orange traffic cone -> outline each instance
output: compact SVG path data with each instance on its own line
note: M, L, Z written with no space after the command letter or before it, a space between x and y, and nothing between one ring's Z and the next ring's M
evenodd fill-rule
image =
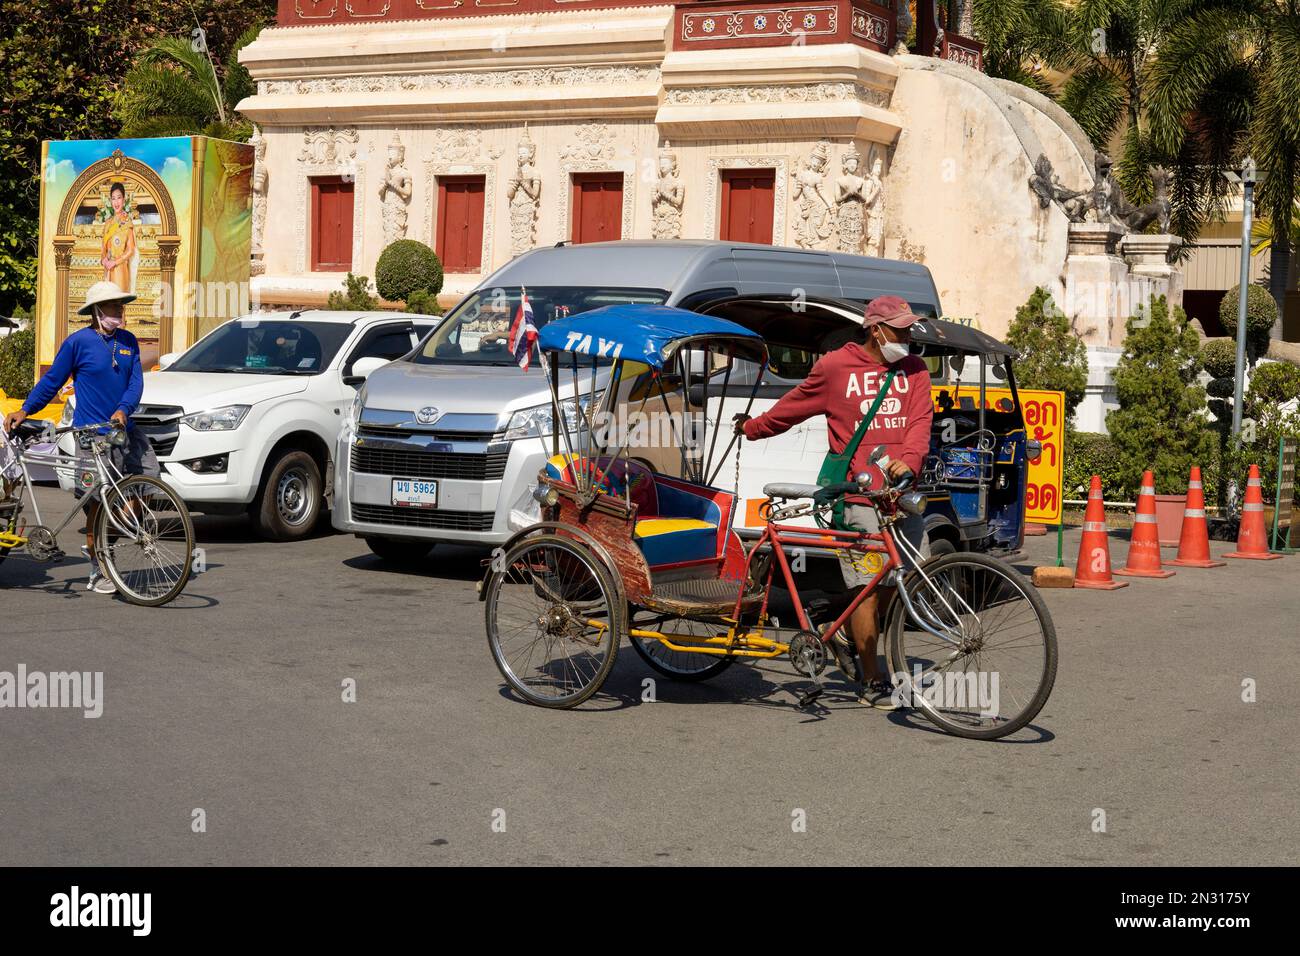
M1211 560L1209 550L1208 527L1206 520L1200 468L1194 465L1191 469L1177 557L1168 563L1177 566L1205 568L1222 567L1226 562Z
M1175 572L1162 569L1161 563L1159 537L1156 522L1154 479L1152 471L1146 470L1143 476L1127 560L1125 567L1115 571L1115 575L1160 578L1172 577Z
M1238 538L1238 550L1223 556L1229 558L1264 560L1279 559L1281 555L1268 552L1267 535L1263 514L1264 509L1258 465L1252 464L1250 467Z
M1117 582L1112 579L1101 482L1099 475L1092 475L1073 587L1110 590L1128 586L1128 582Z

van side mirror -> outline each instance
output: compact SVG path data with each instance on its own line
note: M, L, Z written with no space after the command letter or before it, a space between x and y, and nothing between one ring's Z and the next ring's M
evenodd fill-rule
M384 358L369 356L357 359L353 364L351 374L343 376L344 385L357 386L363 384L374 371L390 363Z
M160 370L164 370L174 363L178 357L178 353L172 352L161 355L158 361L158 366Z

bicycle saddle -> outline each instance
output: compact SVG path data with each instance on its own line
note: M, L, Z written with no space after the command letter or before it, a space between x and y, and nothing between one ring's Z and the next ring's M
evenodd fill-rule
M771 483L763 486L763 493L766 497L773 498L795 499L800 498L812 498L821 490L819 486L804 484Z

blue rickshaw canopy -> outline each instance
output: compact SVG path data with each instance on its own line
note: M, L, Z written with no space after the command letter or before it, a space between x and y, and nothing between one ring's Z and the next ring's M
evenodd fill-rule
M730 321L669 306L638 304L616 304L553 320L540 329L538 343L541 349L552 352L564 352L613 360L621 359L643 363L660 370L677 347L686 340L704 339L723 352L728 341L740 351L757 356L765 356L765 346L760 334Z

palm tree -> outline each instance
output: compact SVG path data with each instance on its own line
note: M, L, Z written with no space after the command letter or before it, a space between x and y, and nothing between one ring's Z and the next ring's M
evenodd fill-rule
M1178 6L1187 8L1180 22L1172 26L1148 81L1151 138L1157 149L1177 157L1176 182L1182 175L1205 184L1210 212L1220 212L1231 185L1228 177L1249 150L1262 174L1256 193L1261 216L1273 222L1292 221L1300 166L1300 4L1293 0L1186 0ZM1292 242L1289 235L1276 235L1270 245L1269 289L1278 305L1279 319L1272 334L1279 335Z
M1137 204L1152 198L1150 167L1161 159L1148 133L1148 81L1168 34L1201 0L1078 0L1067 5L1059 0L977 0L975 11L976 32L986 41L985 58L997 75L1027 83L1056 98L1075 119L1096 148L1105 150L1122 129L1123 145L1115 167L1116 177L1128 201ZM1025 68L1025 63L1037 63L1066 74L1059 88L1054 90L1036 73ZM1194 215L1174 216L1175 231L1187 238L1194 236L1204 218Z
M122 126L121 135L131 137L182 135L207 135L219 138L246 141L252 133L252 126L235 112L236 103L255 92L249 72L238 61L238 52L255 39L261 27L255 24L238 37L220 72L204 45L173 37L161 39L142 52L123 80L114 111Z
M1017 82L1051 96L1055 92L1044 75L1044 69L1068 70L1070 60L1067 40L1069 11L1060 0L974 0L971 16L974 34L984 45L984 69L988 75Z
M1266 252L1271 252L1273 244L1273 229L1271 220L1264 218L1253 219L1250 238L1251 248L1251 256L1256 256ZM1289 241L1293 249L1300 235L1300 214L1292 218Z

